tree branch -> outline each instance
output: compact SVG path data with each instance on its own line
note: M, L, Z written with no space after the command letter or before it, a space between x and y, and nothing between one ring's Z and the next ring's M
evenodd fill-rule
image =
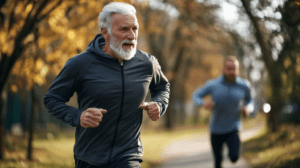
M50 13L59 6L62 2L62 0L59 0L57 4L52 7L47 13L43 15L38 18L38 21L40 21L44 19L49 16Z
M274 62L272 58L272 53L270 49L265 41L263 37L265 36L263 34L261 28L258 22L257 18L254 17L251 11L250 6L246 1L247 0L241 0L242 3L245 10L255 29L255 34L257 41L260 45L262 53L263 59L269 72L269 74L273 74L271 72L273 69Z
M14 11L12 11L9 16L9 21L8 32L12 27L12 26L15 22L14 15ZM15 0L14 5L14 9L17 5L17 2Z
M70 27L72 29L76 29L81 26L86 24L95 19L98 17L98 14L89 18L83 22Z

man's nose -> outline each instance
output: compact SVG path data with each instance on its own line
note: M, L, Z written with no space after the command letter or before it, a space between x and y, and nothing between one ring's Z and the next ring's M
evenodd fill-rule
M127 37L129 40L134 40L136 37L136 32L134 30L130 29L128 32Z

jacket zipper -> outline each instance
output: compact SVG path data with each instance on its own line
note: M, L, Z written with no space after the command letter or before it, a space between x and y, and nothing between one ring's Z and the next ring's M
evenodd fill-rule
M121 71L122 85L122 93L121 102L119 115L118 117L116 126L115 131L114 137L112 142L110 151L109 156L108 164L112 161L112 157L113 147L115 143L117 135L117 134L120 120L122 116L122 115L124 100L125 88L124 73L123 62L120 63L121 67Z

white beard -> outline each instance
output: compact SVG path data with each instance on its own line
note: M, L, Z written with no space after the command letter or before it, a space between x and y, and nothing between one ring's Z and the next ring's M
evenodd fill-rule
M136 53L136 42L135 40L133 41L127 39L122 41L122 42L118 44L116 41L116 40L111 34L111 38L110 47L115 54L119 57L125 60L129 60L133 58ZM133 42L134 44L134 48L132 49L123 50L122 45L127 42Z

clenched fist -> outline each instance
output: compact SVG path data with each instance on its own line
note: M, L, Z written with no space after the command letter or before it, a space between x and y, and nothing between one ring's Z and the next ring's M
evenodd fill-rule
M139 107L147 111L147 113L149 117L152 121L155 121L159 119L160 117L160 109L159 105L155 102L148 102L150 103L145 102Z
M204 101L203 107L206 109L210 110L214 105L215 105L213 101Z
M83 112L82 113L80 117L80 123L81 127L88 128L92 128L97 127L99 126L99 122L101 122L103 117L103 114L107 112L107 110L96 108L89 108Z
M242 107L241 109L242 117L247 118L248 117L250 113L247 109L246 107Z

